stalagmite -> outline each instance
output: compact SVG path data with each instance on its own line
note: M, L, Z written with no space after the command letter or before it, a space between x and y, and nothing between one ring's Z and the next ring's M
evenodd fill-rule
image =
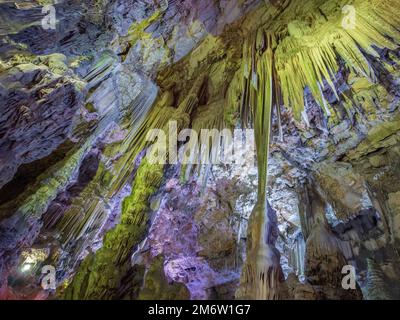
M268 207L266 195L268 158L270 132L271 114L274 101L273 57L276 44L274 36L261 31L258 35L258 41L250 45L251 63L243 62L247 65L252 65L252 84L243 95L250 97L249 102L254 122L259 180L258 184L257 203L252 212L248 228L248 239L246 263L243 268L240 288L237 293L237 298L270 299L279 299L279 287L284 278L280 265L280 256L275 247L276 222L273 218L273 210ZM256 58L255 49L263 50L264 40L266 45L266 51Z
M400 33L399 0L202 0L76 1L20 0L0 2L0 299L312 299L355 299L366 298L387 299L400 297L400 133ZM56 18L43 26L43 8L54 5ZM167 314L160 304L152 310L153 314ZM48 279L43 271L50 270L48 287L40 281Z
M241 297L250 297L258 299L269 299L278 298L278 290L280 275L279 260L271 247L274 243L267 243L270 229L266 213L266 186L271 116L273 106L280 98L277 93L281 92L284 105L293 108L296 120L300 120L304 107L304 90L307 86L328 118L331 114L322 90L325 80L339 99L332 77L338 70L340 57L346 62L347 66L372 81L376 80L374 72L361 48L371 55L379 56L372 45L394 49L400 41L400 33L392 26L398 19L392 16L391 9L395 9L395 1L390 1L382 5L376 4L376 14L371 14L367 6L360 2L356 3L358 16L362 17L355 30L342 29L337 27L342 16L334 11L328 20L327 27L329 31L317 28L319 20L324 19L321 14L311 25L296 20L288 23L288 36L282 39L269 32L264 33L262 27L250 41L245 41L243 53L243 74L244 74L241 111L242 120L246 125L249 119L253 119L257 150L258 172L259 176L257 204L254 208L249 226L250 239L248 247L247 258L242 274L241 285L237 295ZM392 19L390 23L383 23L388 16ZM384 35L390 35L394 41L388 40ZM327 232L327 243L331 243ZM315 4L309 2L306 6ZM292 6L298 5L293 1Z

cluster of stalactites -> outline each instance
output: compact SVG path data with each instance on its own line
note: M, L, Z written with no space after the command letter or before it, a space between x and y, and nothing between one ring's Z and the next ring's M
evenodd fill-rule
M380 56L377 48L397 49L400 42L400 33L398 29L400 20L396 13L398 5L396 0L383 1L377 0L353 1L354 16L350 17L355 20L346 25L342 11L340 6L336 6L336 10L330 12L330 16L314 13L312 22L306 22L299 17L294 20L287 22L285 32L274 32L269 30L278 30L276 26L271 26L266 30L260 29L251 36L246 38L243 49L242 82L234 79L232 90L242 93L241 114L243 121L248 123L251 119L256 117L257 104L272 103L278 107L282 105L292 109L296 120L300 120L304 110L304 88L309 88L316 101L320 105L326 116L331 114L330 107L323 94L323 89L327 84L339 99L334 83L334 76L338 72L340 62L348 68L374 82L376 78L370 62L371 59L379 60ZM250 86L254 88L258 97L252 97ZM266 80L263 86L263 76Z
M255 133L259 176L257 204L252 214L253 223L249 225L249 238L252 244L248 247L247 258L242 274L241 285L238 296L249 298L264 299L278 298L279 281L272 281L267 275L280 275L280 267L273 243L267 243L270 222L266 212L266 194L268 155L272 114L274 107L278 112L279 125L279 109L281 105L291 108L297 121L304 115L304 90L308 87L325 114L329 116L329 106L323 95L323 89L327 83L339 99L333 80L341 62L362 76L375 82L375 74L366 55L379 60L379 54L375 48L396 49L400 39L400 34L395 26L399 26L400 19L395 14L397 7L396 0L382 1L378 0L354 1L355 15L356 20L353 26L346 28L340 23L343 18L339 5L329 16L314 14L315 21L306 23L299 20L288 22L286 34L272 32L261 28L246 39L243 48L243 61L239 76L235 76L227 93L227 101L237 104L244 125L253 124ZM239 100L234 98L235 93L240 96Z

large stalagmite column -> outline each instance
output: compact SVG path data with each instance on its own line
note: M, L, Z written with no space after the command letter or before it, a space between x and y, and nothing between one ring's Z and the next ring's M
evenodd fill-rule
M273 105L276 100L274 89L274 65L273 51L276 44L272 34L266 34L260 29L255 40L249 47L244 48L248 50L252 68L252 75L247 77L244 96L249 97L248 103L253 110L255 137L257 153L258 175L258 189L257 202L251 215L248 227L248 234L247 257L242 273L240 287L237 292L237 297L244 299L279 299L280 284L285 280L280 264L280 255L275 246L277 235L277 224L275 212L268 206L266 191L271 115Z

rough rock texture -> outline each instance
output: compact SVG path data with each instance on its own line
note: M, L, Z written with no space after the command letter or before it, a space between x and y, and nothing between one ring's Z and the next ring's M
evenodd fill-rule
M179 128L237 128L241 119L249 116L240 106L247 97L232 90L242 79L245 58L243 38L257 43L252 56L267 48L266 38L258 32L260 27L276 33L278 42L297 43L296 49L315 42L312 31L324 29L324 20L337 6L340 20L342 1L293 1L224 0L218 1L99 0L21 1L0 2L0 299L78 298L83 299L233 299L238 288L241 269L247 257L246 246L250 241L247 229L249 218L257 199L258 172L253 162L254 141L247 141L241 152L247 160L242 164L196 167L177 164L151 166L143 159L148 146L144 138L151 128L168 128L168 120L176 120ZM385 299L400 297L400 185L400 113L400 51L379 36L384 48L369 49L361 65L352 66L342 51L330 83L325 79L319 87L324 105L315 95L315 87L302 88L303 102L292 108L283 105L273 112L266 198L277 218L271 219L271 244L282 269L279 297L286 299ZM52 264L56 269L57 291L45 291L40 287L41 267ZM56 30L41 28L43 2L55 5L57 20ZM355 266L358 284L356 290L345 291L341 286L343 265ZM366 64L374 70L376 82L360 74ZM299 105L304 105L304 113L298 118ZM396 34L388 24L384 32ZM304 35L309 42L295 42ZM362 38L361 45L366 45L370 40Z
M0 95L2 101L1 136L1 165L2 175L0 183L1 188L10 181L21 165L30 163L48 156L67 140L72 138L71 132L74 122L74 117L83 106L83 97L82 92L83 82L66 74L69 68L65 65L66 57L60 54L45 56L39 56L31 63L21 63L9 69L2 76L0 80L2 84Z
M175 173L166 183L160 194L153 201L156 206L152 226L147 237L134 254L132 258L133 263L143 264L147 265L160 255L164 255L164 268L166 276L172 281L185 284L189 291L192 299L228 298L233 300L235 288L231 283L238 280L238 261L240 252L237 246L237 220L234 216L222 213L223 201L228 201L216 194L214 187L201 192L201 186L194 181L189 181L185 183L180 182ZM233 203L237 194L229 193ZM216 185L223 185L224 181L216 181ZM220 240L222 233L225 236Z

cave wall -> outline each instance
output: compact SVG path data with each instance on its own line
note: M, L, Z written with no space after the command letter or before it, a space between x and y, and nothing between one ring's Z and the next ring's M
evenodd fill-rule
M214 165L205 172L182 177L181 165L151 166L143 158L147 145L141 139L150 128L164 128L170 119L177 120L179 128L214 128L220 121L233 128L241 118L229 94L230 83L238 76L242 62L242 41L261 26L286 25L297 12L285 11L287 1L268 3L261 1L58 1L55 5L59 22L56 30L43 30L38 22L42 16L40 1L1 2L0 49L0 151L0 278L1 298L147 299L233 299L239 284L240 270L246 258L247 224L257 196L257 171L250 160L240 166ZM399 50L381 50L379 58L371 59L371 64L378 60L386 64L386 70L374 66L378 81L371 83L342 64L333 79L339 94L346 95L350 100L339 100L326 82L322 92L334 113L329 117L323 114L310 89L305 89L307 121L298 121L290 108L281 108L281 119L273 117L267 192L271 208L276 216L277 248L281 254L280 263L286 279L282 284L282 299L317 299L399 298L400 291L398 261L400 230L399 145ZM57 291L45 292L40 287L42 265L55 265L57 272ZM357 290L348 292L341 287L342 267L347 264L355 265L358 283ZM22 273L27 257L34 260L33 269Z

